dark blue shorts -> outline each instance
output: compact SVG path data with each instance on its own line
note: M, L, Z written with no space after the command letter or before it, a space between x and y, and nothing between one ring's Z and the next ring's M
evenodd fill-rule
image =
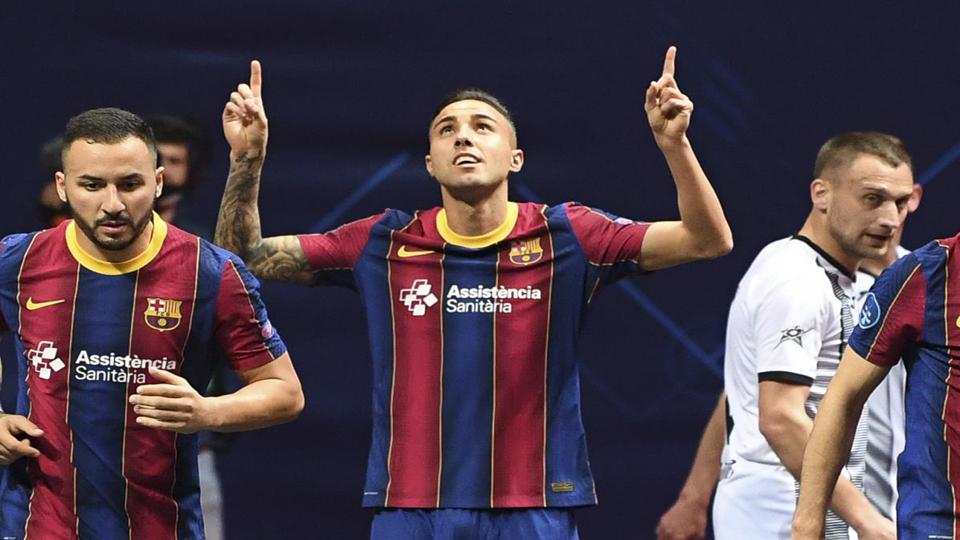
M435 509L431 510L382 508L377 510L372 526L371 540L579 540L573 510L568 508L525 509Z

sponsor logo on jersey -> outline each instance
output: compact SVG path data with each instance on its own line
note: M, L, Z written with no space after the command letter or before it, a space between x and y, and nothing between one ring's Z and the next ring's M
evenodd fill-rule
M516 301L537 301L542 299L543 294L541 289L530 286L519 288L513 288L501 286L490 287L479 285L472 287L463 287L453 284L449 288L444 299L445 310L449 313L512 313ZM428 309L440 302L433 292L432 286L427 279L416 279L409 288L400 289L399 300L415 317L424 316Z
M543 250L540 244L540 238L535 238L531 239L526 239L513 242L509 253L509 260L515 264L528 265L537 262L542 258Z
M46 380L50 379L52 373L61 371L65 367L65 363L58 357L58 350L54 345L52 341L41 341L35 349L28 350L25 355L40 378Z
M775 349L785 342L792 341L796 343L802 347L802 337L812 329L803 330L800 326L794 326L794 327L781 330L781 337Z
M859 315L859 327L866 330L876 325L880 319L880 307L874 292L869 292L865 299Z
M455 284L447 290L445 301L446 309L448 313L512 313L514 301L542 300L542 293L540 289L529 286L522 288L510 288L502 286L490 287L479 285L472 287L461 287Z
M161 332L169 331L173 330L179 326L182 316L180 312L182 301L154 298L148 298L147 303L147 308L144 313L146 324L150 327Z
M398 256L402 258L406 258L420 256L435 253L435 251L429 250L408 250L406 245L402 245L398 251Z
M413 316L424 316L428 307L431 307L438 302L438 298L431 292L432 288L431 284L425 279L416 279L410 287L400 291L399 299L407 309L413 313Z
M165 357L158 359L141 358L137 354L119 355L115 353L92 354L85 350L80 350L74 363L74 378L80 381L126 383L145 384L149 367L175 372L177 367L176 362Z
M66 300L62 299L47 301L35 302L31 296L26 302L26 306L27 310L32 311L59 304L64 302Z

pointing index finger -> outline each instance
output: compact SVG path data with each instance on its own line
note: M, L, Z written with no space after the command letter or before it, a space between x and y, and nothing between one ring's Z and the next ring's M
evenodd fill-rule
M675 60L677 49L675 46L670 46L667 51L664 62L663 71L663 75L669 75L673 76L675 73Z
M250 86L254 96L258 98L261 97L262 85L262 71L260 62L254 59L251 63L251 67Z

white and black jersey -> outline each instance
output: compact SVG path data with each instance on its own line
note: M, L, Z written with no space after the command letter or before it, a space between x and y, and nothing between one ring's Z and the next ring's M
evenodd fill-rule
M714 512L714 524L718 539L754 539L789 538L799 484L782 464L759 429L759 383L766 380L810 386L805 409L810 418L814 418L829 383L833 378L854 325L855 305L854 279L837 261L807 238L795 236L771 243L760 252L741 281L730 309L726 340L724 383L727 400L727 443L724 453L725 464L718 488ZM845 473L858 488L862 489L866 443L866 422L861 418ZM856 538L855 532L830 512L827 521L827 539Z
M906 370L902 362L892 367L886 377L871 395L867 402L868 410L868 429L864 491L868 498L883 515L891 519L895 519L897 498L897 457L904 450L905 438L904 396L906 380ZM855 285L858 311L866 294L871 288L877 277L869 272L862 270L857 273ZM897 259L906 255L910 251L897 246Z

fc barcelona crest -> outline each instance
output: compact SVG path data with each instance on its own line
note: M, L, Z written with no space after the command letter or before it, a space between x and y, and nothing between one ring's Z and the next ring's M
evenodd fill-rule
M161 332L170 331L178 327L182 317L180 312L182 301L171 300L167 299L147 298L147 308L144 313L146 324L150 327Z
M540 244L540 238L533 238L516 241L511 244L509 255L510 260L515 264L526 265L534 263L540 260L543 254L543 250Z

